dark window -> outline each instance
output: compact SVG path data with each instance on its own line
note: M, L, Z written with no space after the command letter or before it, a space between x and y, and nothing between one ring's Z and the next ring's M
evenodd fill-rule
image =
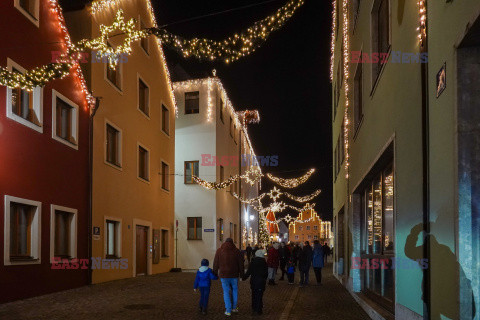
M199 113L199 92L197 91L195 92L186 92L185 95L185 114L195 114Z
M166 163L162 162L162 187L163 189L168 191L169 189L169 167Z
M188 240L201 240L202 238L202 218L200 217L189 217L188 219L187 217L188 225Z
M106 142L106 161L116 166L120 166L120 132L112 126L108 124L106 126L106 133L107 137Z
M139 177L147 181L149 181L149 152L144 148L140 146L138 148L138 173Z
M310 230L312 228L310 226L306 226L306 230Z
M340 18L339 20L340 12L340 1L338 0L336 0L336 17L335 21L336 25L335 34L335 39L337 39L338 35L339 26Z
M73 136L72 130L73 122L72 120L73 116L74 108L64 101L58 97L56 97L56 135L61 138L71 143L76 144L75 138Z
M230 117L230 135L233 139L234 124L232 117Z
M223 99L219 98L220 102L219 110L220 114L220 118L223 124L224 122L224 104Z
M354 80L354 99L353 103L354 115L354 128L356 132L363 116L363 66L360 62L357 66L357 68Z
M30 16L36 20L37 20L35 7L36 3L36 0L19 0L20 7L24 9Z
M119 255L117 255L119 244L118 245L119 237L118 233L119 231L119 222L110 220L106 220L106 258L109 259L115 258L119 258Z
M71 244L71 225L73 217L73 213L57 210L55 210L55 229L54 256L64 258L71 258L71 254L70 250Z
M221 165L219 169L220 171L220 181L218 182L223 182L224 180L224 167L222 166Z
M184 166L184 183L187 184L194 184L195 182L192 176L194 175L198 177L199 175L199 161L185 161Z
M168 230L161 230L161 257L168 257L169 255L168 244L169 246L169 234Z
M111 82L109 83L111 83L120 90L121 90L121 64L119 63L118 62L116 66L107 61L106 66L107 79ZM113 47L109 44L108 45L109 47Z
M140 44L144 51L148 54L149 54L149 38L148 36L144 38L143 38L140 40ZM141 19L140 24L140 26L142 30L146 28L146 27L143 21Z
M379 55L388 53L390 46L390 29L389 6L389 0L377 0L374 5L374 8L372 12L372 49L373 53L377 53ZM383 59L379 58L378 63L373 63L372 66L373 70L372 74L374 82L375 83L379 75L383 65Z
M32 232L32 224L35 208L34 206L11 202L10 205L10 260L20 260L33 259L32 254Z
M147 85L140 79L138 80L139 100L139 108L144 114L148 116L149 114L149 89Z
M33 93L26 90L23 90L19 88L13 88L12 91L12 112L16 115L24 119L37 125L40 125L39 116L34 110ZM21 72L14 68L12 68L12 72L21 73Z
M360 6L360 1L362 0L353 0L353 16L354 14L353 21L354 30L358 19Z
M169 134L169 111L163 104L162 106L162 129L168 136Z

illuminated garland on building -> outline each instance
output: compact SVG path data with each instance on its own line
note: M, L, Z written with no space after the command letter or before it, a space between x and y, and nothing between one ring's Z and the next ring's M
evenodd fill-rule
M255 22L252 26L241 32L233 35L222 41L218 41L207 39L201 39L197 38L191 39L187 39L173 34L163 29L150 29L152 33L161 39L162 43L170 46L186 58L193 56L198 59L209 60L223 60L227 63L235 61L254 52L258 48L267 40L271 33L281 28L292 17L296 10L304 4L304 0L289 0L286 5L280 8L273 14L259 21Z
M0 66L0 85L9 87L10 88L19 88L28 91L33 91L37 87L45 86L49 82L58 78L63 78L69 75L72 64L58 63L50 63L50 64L32 69L27 71L23 74L18 72L11 72L6 68Z
M246 110L238 112L238 114L242 120L243 125L245 126L249 124L257 124L260 122L260 118L259 111L257 110Z
M245 204L255 204L256 201L257 203L267 195L266 193L262 193L262 194L254 198L250 199L246 199L240 196L234 192L232 194L236 199Z
M257 173L257 177L256 180L258 181L263 175L254 167L252 167L252 168L248 170L242 175L238 175L238 174L230 177L226 180L218 183L214 182L209 182L202 179L197 176L193 175L192 174L192 179L198 184L207 189L212 190L217 190L224 189L228 187L232 184L240 179L250 179L252 172Z
M306 202L311 200L318 196L321 192L320 188L313 193L309 195L300 197L298 196L293 195L287 192L282 193L287 196L289 198L295 201L300 202Z
M425 0L420 0L418 1L419 13L419 27L417 28L420 47L423 47L425 38L426 38L426 20L427 16L426 9L426 5Z
M343 67L344 79L345 106L344 111L344 128L343 126L344 134L345 162L346 179L349 180L349 120L348 116L349 110L349 82L348 84L349 76L349 52L350 48L349 35L349 21L348 0L343 0L342 10L343 18L343 47L344 51L342 56L344 63Z
M307 181L310 177L315 171L315 169L310 169L306 174L298 178L285 179L276 177L269 173L267 173L267 177L274 182L283 187L288 188L295 188Z
M337 26L336 25L336 18L337 20L336 12L337 0L332 0L333 4L332 23L331 46L331 52L330 73L330 80L333 81L334 66L335 52L335 48L336 30Z

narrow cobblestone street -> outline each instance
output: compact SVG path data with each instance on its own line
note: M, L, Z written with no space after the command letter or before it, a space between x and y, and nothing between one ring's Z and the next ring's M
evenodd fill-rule
M151 276L116 281L52 294L6 304L0 306L0 319L67 319L72 318L85 320L90 319L99 320L108 319L225 319L221 286L219 281L214 281L210 297L209 313L206 317L198 313L198 294L193 291L194 273L168 273ZM322 286L311 285L300 289L297 285L289 285L284 281L278 281L278 285L274 287L268 286L264 298L264 312L263 319L353 319L369 319L367 315L348 293L332 275L332 265L328 264L324 271L324 282ZM240 282L239 297L240 314L231 317L251 319L250 300L250 290L247 282ZM315 277L312 271L311 280Z

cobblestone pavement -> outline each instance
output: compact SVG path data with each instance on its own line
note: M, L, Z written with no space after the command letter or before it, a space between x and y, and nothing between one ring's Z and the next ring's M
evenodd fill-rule
M213 282L211 291L208 316L202 316L198 310L199 295L193 291L194 273L168 273L157 275L121 280L94 285L0 305L0 319L90 319L94 320L117 319L225 319L222 290L219 280ZM279 281L277 286L268 286L264 296L264 315L256 318L269 319L346 319L369 319L367 315L333 276L331 272L331 263L324 270L324 283L321 287L313 285L301 288L296 285L289 285L284 281ZM250 305L250 290L247 282L240 282L239 297L240 314L230 317L240 319L252 319ZM313 271L310 277L314 279Z

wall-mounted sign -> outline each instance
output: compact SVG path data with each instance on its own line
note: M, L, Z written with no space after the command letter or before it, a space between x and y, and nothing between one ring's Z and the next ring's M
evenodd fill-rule
M93 240L100 240L100 227L95 227L94 225L93 230Z
M215 232L215 229L204 229L204 232Z
M442 94L446 87L446 63L444 63L444 64L438 73L437 72L436 81L437 87L436 92L436 96L437 98Z

